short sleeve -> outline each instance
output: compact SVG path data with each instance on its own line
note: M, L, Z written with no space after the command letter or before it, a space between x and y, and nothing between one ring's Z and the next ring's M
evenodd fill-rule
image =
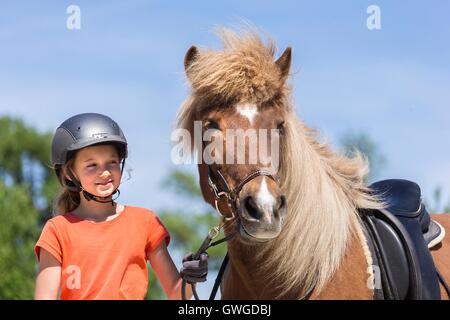
M57 228L53 221L49 220L45 225L39 239L36 244L34 249L39 262L40 254L40 249L42 248L46 250L52 254L61 264L62 262L62 249L61 242L58 236Z
M146 252L147 256L159 246L163 240L165 241L167 246L170 242L170 236L167 230L159 218L152 212L150 220L150 225L148 229L149 234L148 235L148 239L146 248Z

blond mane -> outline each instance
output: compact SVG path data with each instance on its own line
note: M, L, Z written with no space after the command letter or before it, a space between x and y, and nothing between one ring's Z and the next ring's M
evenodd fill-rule
M365 178L368 172L367 160L358 153L351 159L332 152L328 146L318 141L317 133L300 122L295 114L290 98L290 91L284 80L280 81L280 74L273 61L275 48L272 41L266 46L255 33L245 33L240 36L230 30L221 30L221 36L224 46L223 51L202 50L195 62L188 68L187 74L192 86L192 92L181 107L178 116L178 127L192 130L193 121L197 119L201 112L212 105L226 107L233 102L249 102L263 104L272 101L275 106L283 108L285 114L286 134L282 142L280 155L281 161L280 167L281 187L286 196L288 209L282 232L277 238L262 246L256 258L262 260L261 268L266 271L268 285L279 287L280 296L294 290L306 291L313 286L318 293L330 279L338 268L348 246L356 225L359 225L357 208L379 208L383 206L378 199L372 197L365 183Z

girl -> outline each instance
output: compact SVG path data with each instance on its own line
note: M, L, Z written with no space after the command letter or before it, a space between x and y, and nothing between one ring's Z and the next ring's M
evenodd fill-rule
M108 117L100 114L89 113L77 115L68 119L57 129L53 139L52 150L52 163L58 179L62 186L62 191L56 201L56 216L47 222L35 247L35 251L39 262L39 271L36 281L35 299L57 299L59 294L61 299L142 299L146 296L148 281L147 261L148 259L168 299L180 299L182 277L192 283L205 281L207 272L207 254L202 254L199 260L193 260L191 255L183 260L183 266L180 276L167 250L170 239L168 232L156 215L151 211L141 208L121 205L115 202L113 197L118 191L127 153L127 141L118 124ZM191 287L187 286L188 297L192 296Z

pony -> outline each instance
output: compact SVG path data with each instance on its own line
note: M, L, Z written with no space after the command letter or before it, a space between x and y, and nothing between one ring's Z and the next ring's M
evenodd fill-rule
M218 210L227 221L224 226L225 235L237 234L227 244L229 262L224 274L221 289L223 299L374 299L374 277L373 262L358 209L382 209L386 205L367 187L368 161L360 152L348 157L335 153L329 145L320 141L319 132L306 126L296 115L291 96L292 88L288 81L293 51L289 47L275 60L276 45L272 39L265 41L253 30L235 31L223 28L218 31L223 44L221 51L193 46L187 51L184 60L185 73L191 90L177 113L177 125L194 135L195 121L200 122L202 132L212 131L215 138L220 138L220 145L224 155L237 159L225 133L228 129L264 129L277 131L279 144L279 166L269 172L261 169L261 163L207 163L204 152L213 141L197 143L193 139L188 142L198 150L199 181L204 200ZM450 280L450 239L447 237L430 251L435 264L445 279ZM433 215L432 218L450 231L450 215ZM236 191L229 199L220 196L228 190ZM441 296L449 299L441 285ZM245 154L250 152L246 145Z

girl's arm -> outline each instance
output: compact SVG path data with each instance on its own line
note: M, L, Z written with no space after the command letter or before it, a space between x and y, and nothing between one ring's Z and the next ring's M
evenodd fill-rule
M58 297L58 292L60 287L61 275L61 265L57 259L45 249L41 248L40 251L39 268L39 272L36 279L35 298L37 300L56 300Z
M181 293L182 279L167 249L165 241L163 241L154 251L149 254L148 258L157 277L168 299L175 300L181 300ZM190 299L192 295L191 285L186 285L186 298Z

